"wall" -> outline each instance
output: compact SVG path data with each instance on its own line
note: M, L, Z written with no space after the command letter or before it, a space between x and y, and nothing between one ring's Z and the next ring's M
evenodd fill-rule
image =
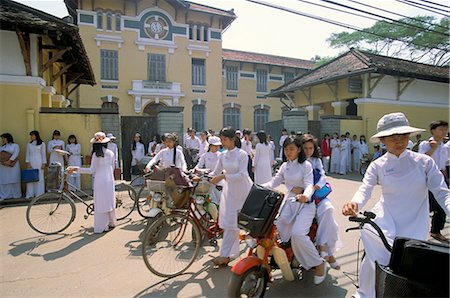
M10 31L0 30L0 61L2 61L0 64L0 74L17 75L21 76L26 74L24 61L23 58L17 35L15 31ZM38 72L37 49L37 38L35 34L30 34L30 56L32 72L32 76L37 76Z

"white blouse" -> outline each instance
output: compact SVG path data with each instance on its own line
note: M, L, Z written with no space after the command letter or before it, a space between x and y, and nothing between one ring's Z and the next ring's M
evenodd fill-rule
M426 239L429 231L429 211L428 190L430 190L448 215L450 214L450 192L441 174L432 158L426 155L417 153L410 150L406 150L398 157L392 154L387 153L370 163L364 176L362 184L351 200L358 204L358 210L362 209L371 197L373 189L377 184L381 185L381 196L373 211L377 214L376 222L384 229L390 231L394 230L396 235L421 239Z
M145 155L145 151L144 146L142 143L138 142L136 144L136 148L135 150L131 150L132 155L132 159L131 166L137 165L140 161Z
M316 169L320 171L321 176L319 180L316 184L317 185L321 188L326 184L326 175L323 166L323 164L320 158L312 157L308 158L308 160L311 164L313 169Z
M311 164L308 160L300 164L296 158L296 160L284 162L281 166L276 176L272 178L272 180L262 185L262 186L267 187L273 189L284 183L287 188L288 192L288 197L292 197L295 196L295 193L291 192L294 187L300 187L304 189L303 194L310 198L314 192L313 185L313 169Z
M146 168L150 168L154 165L159 161L161 166L165 168L169 167L173 165L174 165L173 161L174 157L174 149L172 148L165 148L158 152L150 161L147 165ZM175 167L182 169L183 171L187 171L187 166L183 153L181 149L177 148L176 152L175 165Z
M441 141L441 142L431 156L434 160L438 166L439 170L445 170L446 162L448 161L450 153L450 148L447 146ZM420 143L418 152L424 154L429 151L431 147L429 142L433 140L432 136L429 140L423 141Z
M246 155L251 155L252 153L252 142L250 141L245 140L245 138L242 138L241 141L241 149L245 151L248 154Z
M199 150L201 141L200 140L198 137L194 137L194 139L193 139L190 137L185 140L185 145L186 149L195 149Z
M57 162L63 165L64 167L64 157L56 152L55 153L54 149L58 149L65 150L65 145L64 141L60 140L52 139L54 140L50 140L47 145L47 149L50 154L49 160L49 164L54 163L52 162ZM57 147L59 148L54 148Z
M217 162L221 153L218 151L214 153L212 152L207 152L201 156L198 163L195 168L196 169L206 169L210 171L213 171L215 168L217 164Z

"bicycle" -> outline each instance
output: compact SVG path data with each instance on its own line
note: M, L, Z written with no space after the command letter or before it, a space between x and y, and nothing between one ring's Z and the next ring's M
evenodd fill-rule
M224 232L218 227L218 222L208 216L208 213L203 213L199 208L195 195L195 191L199 184L197 181L191 188L182 190L189 192L187 201L182 208L174 208L171 213L158 218L147 230L142 244L142 255L147 268L154 274L161 277L171 277L179 275L188 269L196 259L203 242L207 238L211 246L217 246L217 238ZM169 200L168 205L171 205Z
M380 238L384 246L391 254L389 264L385 266L375 262L376 268L376 297L449 297L449 291L448 284L449 276L448 269L450 250L448 245L434 243L402 237L396 237L392 246L389 243L380 227L374 221L376 214L366 211L361 214L364 216L353 216L349 217L349 221L358 222L358 226L346 229L346 232L353 230L361 230L366 223L372 226ZM408 261L404 251L407 243L412 244L416 250L415 262ZM440 262L432 262L436 260L426 260L431 254L436 252L437 250L439 254ZM427 263L432 263L427 268L432 270L426 270L422 265ZM428 248L428 253L420 257L419 252L424 253ZM357 283L359 269L357 263ZM434 246L435 252L429 248ZM422 259L420 266L418 259ZM433 273L430 278L430 272ZM416 266L419 268L411 268ZM353 284L357 287L359 285Z
M60 171L59 177L53 185L57 185L58 189L51 189L47 192L31 200L26 212L26 217L28 225L36 232L49 235L59 233L68 228L75 219L76 215L76 209L75 200L77 200L86 206L86 213L84 217L85 220L94 213L94 204L86 202L87 200L93 200L93 197L67 181L68 171ZM116 208L115 210L117 220L125 219L133 210L135 203L134 196L135 198L134 189L127 184L122 183L115 185ZM80 193L88 199L83 199L78 193ZM64 183L60 183L61 177L62 175Z
M360 171L359 171L362 176L364 176L367 169L371 161L368 157L369 156L365 155L360 159Z

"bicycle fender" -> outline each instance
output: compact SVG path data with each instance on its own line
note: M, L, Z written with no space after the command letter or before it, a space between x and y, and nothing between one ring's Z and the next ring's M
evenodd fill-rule
M262 260L259 258L255 256L249 256L239 261L232 267L231 272L235 273L237 275L242 275L246 272L251 268L262 264Z
M158 214L162 212L163 211L159 208L151 208L149 211L147 216L151 218L153 218L157 216Z

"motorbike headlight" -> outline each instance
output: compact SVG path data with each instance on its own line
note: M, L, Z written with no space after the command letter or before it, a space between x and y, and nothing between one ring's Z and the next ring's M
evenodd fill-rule
M153 200L157 203L161 202L162 198L162 195L159 193L155 192L152 197Z
M203 205L205 202L205 198L202 196L195 196L195 200L196 204L201 205Z
M253 248L256 247L257 243L256 239L251 236L248 234L247 234L244 239L246 243L249 248Z

